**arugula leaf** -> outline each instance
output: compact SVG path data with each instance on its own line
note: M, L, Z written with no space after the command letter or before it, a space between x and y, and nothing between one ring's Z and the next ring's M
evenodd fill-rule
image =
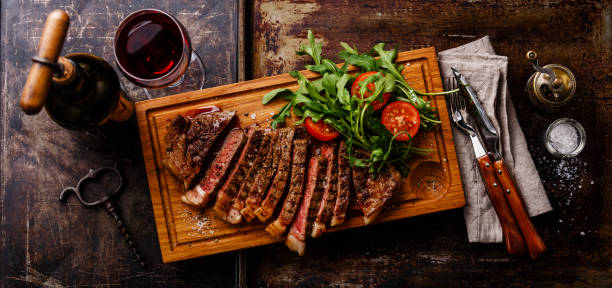
M271 123L271 127L274 129L278 129L276 128L280 126L278 125L284 125L286 117L289 117L291 113L291 103L288 103L282 107L278 114L276 114L272 117L273 121Z
M275 98L275 97L279 95L285 99L285 100L289 100L294 94L294 92L289 89L285 88L279 88L269 92L264 95L262 100L262 104L266 105L267 104Z
M308 30L307 36L308 40L308 45L302 45L299 50L296 51L297 54L301 56L303 55L307 55L311 56L315 63L315 65L319 65L321 64L321 60L322 42L316 43L315 42L314 36L311 30Z
M344 48L344 52L345 51L352 54L359 54L356 47L354 48L349 45L345 42L340 42L340 45Z
M348 81L351 77L349 74L343 74L340 78L336 83L336 85L337 93L336 91L337 98L341 104L346 105L348 105L350 100L350 95L349 91L345 88Z
M327 73L323 75L322 80L322 86L324 89L328 97L334 96L337 94L336 89L336 83L338 82L339 78L336 74L331 74Z

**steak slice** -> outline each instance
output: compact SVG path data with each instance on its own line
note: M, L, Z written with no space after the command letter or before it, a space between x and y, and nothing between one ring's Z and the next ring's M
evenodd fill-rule
M264 130L253 127L249 127L247 134L247 140L235 166L224 184L218 192L214 210L218 217L227 222L229 222L228 215L233 199L234 200L242 185L259 152L260 146L264 138Z
M254 182L258 171L262 169L266 158L268 156L271 146L274 141L274 132L267 129L264 133L264 137L260 145L258 153L243 182L233 202L228 214L228 222L232 224L239 224L242 220L242 214L239 212L245 208L245 203L250 191L254 186Z
M275 165L278 161L276 159L278 143L282 135L283 137L286 131L274 130L271 133L272 137L268 153L263 160L262 164L258 170L254 171L256 173L252 185L248 190L248 195L244 202L244 206L240 213L247 222L251 222L255 217L254 211L259 205L272 179L276 169Z
M337 149L338 145L337 142L329 142L322 145L321 152L322 156L327 160L326 172L323 185L323 191L320 204L314 220L311 237L316 238L320 236L327 231L326 223L328 222L334 208L336 201L338 173L338 164L336 160L337 156Z
M325 171L326 160L319 156L314 156L310 158L306 186L304 193L303 201L302 201L296 217L291 227L285 242L289 249L296 252L301 256L304 254L305 248L305 241L308 227L310 213L312 204L316 204L315 201L320 188L318 187L321 182L319 178L323 177L322 172Z
M277 168L281 160L282 152L284 147L291 148L291 143L293 136L293 130L290 128L282 128L274 131L276 132L276 139L274 144L271 148L268 156L262 170L258 171L258 174L255 179L255 186L250 192L246 202L245 208L241 212L241 213L247 222L251 222L256 216L255 212L260 206L264 197L266 196L266 192L273 182ZM291 137L288 139L289 133Z
M230 167L238 157L246 139L244 132L240 129L233 129L228 134L215 158L205 173L205 175L195 187L187 191L181 198L185 203L198 207L202 207L206 205L211 197L217 192L219 184L226 175Z
M167 132L164 138L166 145L166 156L163 160L164 166L176 177L183 180L183 175L188 174L188 172L183 170L188 169L186 153L187 148L186 133L192 122L187 118L180 115L177 115L171 122L167 128Z
M376 178L368 177L366 185L366 188L368 192L368 197L362 201L359 207L362 211L364 215L364 223L367 225L374 221L381 211L385 204L393 195L400 185L400 182L402 178L400 172L392 165L386 165L377 176Z
M355 190L356 200L357 206L361 207L361 203L362 203L369 197L369 193L366 185L367 181L370 177L370 175L367 167L360 167L352 166L352 174L353 186ZM362 159L369 159L369 154L366 150L353 146L353 154L355 158Z
M262 223L263 222L267 221L272 215L287 186L287 180L290 172L291 164L291 158L292 146L295 130L292 128L283 128L288 129L285 135L278 142L277 146L279 150L275 160L278 160L278 164L276 173L271 183L265 199L261 202L261 206L256 209L254 213ZM247 199L247 205L250 203Z
M342 224L344 221L346 216L346 212L349 204L349 200L351 192L351 170L350 163L349 159L345 158L347 156L346 151L345 141L341 140L339 148L337 162L338 170L337 193L336 201L335 206L333 211L333 215L330 221L330 226L334 226Z
M291 166L291 177L288 194L285 200L280 213L277 219L267 226L266 230L272 237L280 238L285 232L287 228L292 222L304 191L304 183L308 146L308 139L298 139L293 141L293 154ZM316 174L314 171L308 173Z
M193 181L199 174L204 162L217 138L223 133L235 116L235 111L228 111L226 112L220 112L201 114L190 120L182 116L178 116L173 120L168 129L165 139L167 148L166 159L164 159L165 166L184 183L186 189L190 188Z

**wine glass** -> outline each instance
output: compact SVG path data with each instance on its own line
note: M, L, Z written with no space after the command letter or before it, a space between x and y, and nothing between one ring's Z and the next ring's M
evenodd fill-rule
M187 91L203 89L205 81L205 72L203 63L197 52L192 49L190 39L185 28L177 19L165 12L155 9L143 9L130 14L121 22L115 34L114 45L114 54L119 68L125 77L134 84L142 87L148 99Z

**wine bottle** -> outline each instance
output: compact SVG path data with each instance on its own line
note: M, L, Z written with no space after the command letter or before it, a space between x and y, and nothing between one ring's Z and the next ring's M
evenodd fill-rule
M117 75L113 69L104 59L90 54L82 53L71 54L64 57L59 57L69 24L69 18L64 10L54 10L47 18L40 40L38 55L32 58L33 62L22 94L20 103L23 111L27 114L36 114L44 107L50 117L61 126L74 130L87 130L103 124L110 120L120 122L127 121L134 113L134 104L125 98Z

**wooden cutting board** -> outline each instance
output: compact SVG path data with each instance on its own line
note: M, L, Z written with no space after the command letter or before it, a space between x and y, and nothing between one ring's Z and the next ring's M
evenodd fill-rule
M262 96L273 89L286 87L296 91L298 87L296 80L287 74L253 80L175 95L136 103L137 118L148 180L163 261L169 262L279 242L264 231L267 223L245 223L238 225L230 225L217 218L212 209L196 210L182 203L180 197L185 188L161 165L166 149L164 140L167 124L178 114L183 114L200 107L215 105L226 111L237 111L240 127L246 127L253 123L267 126L271 117L287 102L277 99L265 106L261 104ZM419 133L415 138L415 145L434 149L427 157L411 159L411 172L403 181L401 187L387 207L378 217L375 224L464 206L465 200L458 168L455 149L444 96L431 97L432 104L437 107L442 124L431 131ZM419 91L438 92L443 90L434 47L399 53L397 62L407 65L402 73L410 85ZM345 223L329 230L332 232L364 225L360 212L352 208ZM318 79L320 74L307 71L301 71L308 79ZM325 241L325 239L310 239L307 241Z

